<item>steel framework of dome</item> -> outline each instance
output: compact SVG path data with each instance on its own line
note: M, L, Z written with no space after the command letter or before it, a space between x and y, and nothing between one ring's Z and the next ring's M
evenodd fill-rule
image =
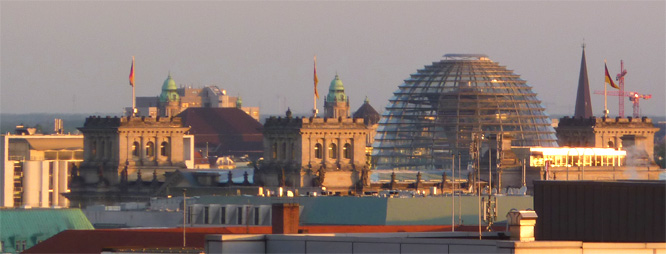
M516 74L483 55L473 54L446 54L443 60L424 67L413 74L395 92L380 120L373 148L373 160L377 169L437 170L451 168L451 157L460 153L462 168L465 168L470 158L470 147L473 133L490 134L504 133L513 136L512 146L534 146L557 147L555 132L541 102L528 84Z

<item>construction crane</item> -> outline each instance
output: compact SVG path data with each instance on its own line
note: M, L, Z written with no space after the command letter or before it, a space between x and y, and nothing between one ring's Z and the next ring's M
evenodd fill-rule
M648 95L641 94L634 92L629 92L629 99L633 104L633 115L635 118L639 118L640 116L640 112L639 103L640 99L644 99L646 100L651 98L653 96L650 94L646 94Z
M625 92L624 89L624 78L627 73L627 72L626 68L625 70L623 64L623 60L621 60L621 69L620 73L616 75L616 80L618 81L619 91L607 91L605 94L608 96L618 96L619 98L619 106L618 115L622 118L624 118L624 102L623 97L630 97L630 92ZM605 91L598 91L598 90L593 93L595 94L599 94L603 95Z

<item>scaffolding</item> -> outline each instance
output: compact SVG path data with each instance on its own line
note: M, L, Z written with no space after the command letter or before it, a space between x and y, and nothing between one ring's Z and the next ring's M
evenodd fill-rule
M461 153L463 168L470 160L469 150L473 133L492 134L502 133L513 135L512 146L523 146L557 147L555 132L543 106L529 85L516 74L483 55L475 54L446 54L443 60L424 67L404 81L394 93L380 121L373 149L373 161L378 169L433 170L449 169L454 154Z

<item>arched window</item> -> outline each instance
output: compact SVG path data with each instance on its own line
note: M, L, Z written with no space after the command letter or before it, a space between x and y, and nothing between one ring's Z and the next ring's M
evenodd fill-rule
M149 141L146 145L145 152L146 150L146 155L147 157L151 157L154 156L154 152L155 146L153 142L151 141Z
M132 153L133 157L138 158L140 153L140 146L139 142L135 142L137 141L133 142L131 149L132 149Z
M103 141L101 141L99 153L99 157L102 158L104 158L106 156L105 151L106 153L105 149L106 148L105 146L105 142Z
M286 143L282 143L281 155L281 159L284 160L286 159L286 154L287 150Z
M272 154L271 158L272 157L273 159L277 159L277 149L278 147L276 143L275 142L272 146L271 152Z
M343 155L345 159L351 159L352 153L352 151L351 144L347 143L343 146Z
M97 143L96 141L92 141L91 144L91 156L94 158L96 156L97 152Z
M165 141L161 143L160 148L160 155L163 156L169 156L169 146L168 142Z
M295 144L293 143L291 143L290 154L290 159L292 162L295 158Z
M322 159L323 155L322 157L322 145L318 143L317 143L314 148L315 157L318 159Z
M337 157L337 145L333 143L331 143L328 147L328 154L330 159L336 159Z

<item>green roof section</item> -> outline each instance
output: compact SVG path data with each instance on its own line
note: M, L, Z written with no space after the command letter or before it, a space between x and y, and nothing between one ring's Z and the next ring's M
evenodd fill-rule
M329 92L327 96L327 101L331 102L335 102L337 99L337 101L346 102L348 99L344 91L344 86L341 80L340 79L338 74L336 74L335 78L331 81L329 89Z
M71 229L84 230L93 230L94 228L87 218L80 209L0 209L0 240L2 244L0 252L5 253L18 253L35 245L40 242L45 240L62 231Z
M164 82L162 88L162 92L160 96L160 102L178 101L180 99L178 94L176 90L178 88L175 81L174 81L169 73L168 77L167 78Z

